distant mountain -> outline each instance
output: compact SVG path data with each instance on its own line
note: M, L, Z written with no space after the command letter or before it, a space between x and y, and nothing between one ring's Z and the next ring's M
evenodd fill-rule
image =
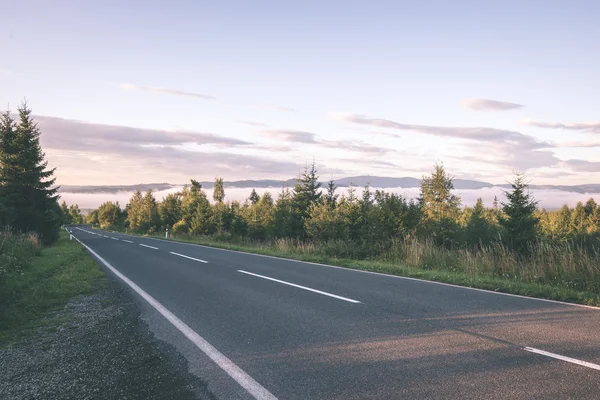
M337 187L347 187L351 185L358 187L363 187L368 183L375 188L416 188L420 186L420 179L409 177L354 176L335 180ZM111 193L140 191L144 192L150 189L154 191L160 191L184 186L185 184L151 183L149 184L125 185L88 186L74 185L62 185L58 191L65 193ZM292 178L287 180L245 180L224 182L225 188L270 188L293 187L297 179ZM585 184L581 185L530 185L531 190L556 190L580 193L600 193L600 184ZM456 190L471 190L495 187L510 188L510 184L493 184L481 181L461 179L454 179L454 185ZM209 181L201 181L203 188L212 189L215 182ZM322 186L327 186L325 181Z

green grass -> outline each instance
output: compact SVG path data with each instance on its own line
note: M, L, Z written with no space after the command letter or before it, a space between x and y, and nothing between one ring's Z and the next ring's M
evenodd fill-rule
M527 281L528 277L520 277L513 275L507 278L499 277L485 270L463 265L458 267L451 266L446 269L442 266L435 268L412 265L394 260L355 260L326 255L319 248L308 245L296 244L283 240L272 243L252 243L238 244L219 241L209 237L182 237L176 238L170 237L169 240L181 242L198 244L218 248L319 263L361 270L414 278L500 292L541 298L575 303L587 305L600 306L600 294L594 291L580 290L570 287L568 282L560 281L556 284L544 282ZM136 235L164 239L164 235ZM442 254L437 261L442 262L447 255ZM460 258L465 264L470 261L465 258Z
M59 239L53 246L42 249L39 254L31 258L17 270L13 270L6 274L0 284L0 346L5 346L23 339L32 334L36 328L44 326L51 327L61 322L55 318L48 318L53 311L62 309L70 298L78 295L89 294L106 282L104 273L81 245L74 240L70 241L67 233L62 231Z

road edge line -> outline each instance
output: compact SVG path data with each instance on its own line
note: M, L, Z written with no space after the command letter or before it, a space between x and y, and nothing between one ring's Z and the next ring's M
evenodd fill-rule
M172 324L176 328L242 387L257 400L277 400L277 398L245 372L203 338L160 303L136 284L120 272L88 246L81 242L78 238L73 235L73 237L97 259L138 294Z

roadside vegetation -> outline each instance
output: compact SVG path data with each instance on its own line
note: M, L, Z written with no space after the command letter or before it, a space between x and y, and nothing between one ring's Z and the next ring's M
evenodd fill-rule
M67 232L61 232L56 242L51 246L42 248L38 237L32 234L22 235L5 232L0 235L0 240L3 244L0 250L1 267L3 271L0 281L0 346L21 340L34 332L38 327L59 322L48 318L52 312L62 309L71 297L91 293L106 281L104 273L95 262L77 242L69 240Z
M155 199L152 192L136 192L124 208L117 203L107 202L89 214L86 221L105 229L162 237L168 228L171 239L277 256L313 261L507 292L596 305L600 305L600 209L593 199L574 208L565 207L553 212L538 208L524 176L517 174L504 199L497 199L487 208L479 198L474 207L463 206L460 197L454 193L453 179L441 165L435 165L430 175L422 177L420 198L412 200L366 186L359 197L353 187L340 194L332 181L322 189L314 163L305 169L292 189L283 187L275 201L268 192L261 196L253 190L246 202L226 202L222 178L215 179L212 203L198 181L192 180L190 186L159 201Z
M40 132L26 103L19 106L16 120L9 110L0 114L0 226L4 227L0 233L0 346L21 339L38 326L49 323L48 313L64 306L71 297L93 291L103 273L81 247L69 241L66 232L60 230L62 224L84 221L76 205L66 210L66 203L61 210L54 177L54 169L49 169L39 142Z

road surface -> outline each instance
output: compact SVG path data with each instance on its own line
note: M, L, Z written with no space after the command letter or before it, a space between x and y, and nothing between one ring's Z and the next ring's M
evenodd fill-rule
M147 238L110 233L81 226L69 228L107 270L132 288L134 294L144 306L145 317L158 337L173 344L188 360L192 372L200 376L218 398L227 399L501 399L600 399L600 309L508 295L441 284Z

